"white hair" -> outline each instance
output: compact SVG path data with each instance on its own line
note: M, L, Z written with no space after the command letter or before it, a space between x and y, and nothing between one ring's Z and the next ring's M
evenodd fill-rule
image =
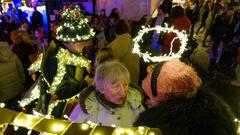
M104 63L99 65L96 70L95 74L94 83L97 90L104 90L105 86L109 83L123 82L128 84L129 82L130 84L130 74L128 70L121 62L115 61L110 61L108 62L104 62Z

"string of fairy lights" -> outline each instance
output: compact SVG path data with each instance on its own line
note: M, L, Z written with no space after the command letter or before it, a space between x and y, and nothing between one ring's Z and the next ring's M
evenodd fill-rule
M38 116L26 114L21 112L17 112L10 110L4 108L5 103L0 103L0 114L4 115L5 117L0 119L0 133L4 133L8 126L11 125L14 127L14 131L18 131L20 127L24 127L24 128L28 129L27 135L32 135L30 134L34 131L32 130L37 131L41 133L41 135L52 135L63 134L67 132L69 131L67 130L73 129L70 127L74 124L73 122L55 119L47 118L42 116L42 115ZM99 125L90 121L89 121L85 123L78 124L79 129L81 130L76 130L75 133L84 133L88 130L89 134L92 135L105 132L112 135L120 135L124 134L131 135L154 135L160 132L158 131L160 130L153 129L146 127L141 127L143 126L130 128L123 127L119 127L114 125L108 128L102 127ZM237 133L240 135L240 122L237 118L233 120L238 125L238 129ZM103 131L105 130L110 130L108 131ZM45 124L47 125L42 125Z
M88 23L89 23L88 19L83 16L83 12L80 8L79 6L65 6L62 15L63 20L64 18L64 23L61 24L57 29L57 34L56 39L61 40L65 42L72 42L88 40L94 37L95 33L92 28L90 28Z
M115 125L108 127L101 126L97 124L90 121L88 121L85 123L74 123L69 121L56 119L48 118L42 116L38 116L26 114L22 112L16 112L8 109L2 108L4 107L3 103L1 103L0 114L6 115L6 117L0 119L0 134L5 132L7 128L9 125L13 126L13 130L17 133L20 128L26 128L27 130L27 135L31 135L34 131L40 132L40 135L57 135L70 134L68 133L75 134L85 134L94 135L99 134L120 135L124 134L131 135L155 135L160 133L160 130L147 127L140 126L138 127L128 127L130 128L115 126Z
M188 40L187 35L185 31L181 31L181 32L173 27L167 27L169 26L163 27L159 25L154 26L156 27L148 27L142 26L142 30L140 30L138 34L134 39L134 47L132 51L132 52L137 54L144 59L145 62L150 62L150 61L154 62L158 62L167 61L171 59L177 59L181 57L182 53L186 50L187 42ZM148 52L141 52L139 42L143 42L143 38L142 38L144 34L149 32L151 31L157 31L157 33L158 33L162 32L167 33L171 32L176 34L177 36L172 40L170 49L170 53L166 55L167 54L163 55L157 56L152 56L152 54ZM179 39L181 43L181 45L178 52L174 53L172 50L173 46L173 42L177 39Z
M85 58L69 52L68 50L61 48L60 48L56 57L57 57L58 61L57 68L57 72L55 77L54 78L52 83L50 84L44 77L40 78L43 79L50 87L48 91L51 95L54 95L56 91L57 87L61 82L63 78L66 73L66 65L71 65L79 67L83 67L89 69L90 67L90 62L89 60ZM29 104L35 100L39 98L40 94L38 83L37 84L33 89L28 95L29 96L23 99L24 100L19 101L20 106L23 107ZM48 110L48 115L51 115L51 113L54 107L60 102L66 102L78 97L74 96L68 99L54 101L50 102L50 104ZM37 61L30 66L29 70L32 72L41 72L41 68L40 64L42 60L42 57L40 57Z

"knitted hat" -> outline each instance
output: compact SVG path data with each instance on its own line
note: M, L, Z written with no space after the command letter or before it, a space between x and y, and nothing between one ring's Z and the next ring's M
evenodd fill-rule
M187 96L192 93L193 95L201 84L201 80L198 76L197 74L192 67L178 60L173 59L166 62L167 63L162 63L158 64L155 68L159 68L157 69L161 71L155 72L155 69L150 73L147 76L143 81L142 83L142 87L146 95L150 98L147 102L148 105L152 106L157 104L163 101L167 100L169 95L174 96ZM153 87L152 86L152 82L155 86L156 84L155 88ZM155 89L157 90L153 90L153 88Z
M95 34L93 31L92 27L91 29L88 23L88 19L83 15L83 11L81 10L79 6L73 6L69 5L64 7L62 15L62 20L60 25L57 30L57 37L56 37L59 41L70 42L74 42L85 41L93 38Z

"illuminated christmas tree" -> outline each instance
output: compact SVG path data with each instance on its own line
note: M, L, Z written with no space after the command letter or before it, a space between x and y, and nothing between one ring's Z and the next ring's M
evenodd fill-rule
M69 6L65 6L62 15L62 19L64 20L58 28L57 31L57 36L56 38L61 41L68 42L74 42L85 41L91 39L94 35L93 29L91 29L88 23L88 19L83 15L83 11L81 10L79 6L73 6L67 5Z

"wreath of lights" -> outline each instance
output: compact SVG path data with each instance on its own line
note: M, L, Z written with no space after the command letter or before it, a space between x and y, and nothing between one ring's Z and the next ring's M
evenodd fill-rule
M158 62L167 61L171 59L176 59L180 58L182 54L186 49L187 43L187 39L188 41L187 35L185 31L180 32L179 30L175 29L172 27L167 27L169 26L164 27L157 25L154 27L147 27L143 26L142 28L143 29L139 31L138 36L137 35L134 39L134 47L132 51L132 52L137 54L144 59L145 62L150 62L150 61L154 62ZM140 41L143 42L142 38L144 34L149 32L150 31L157 31L157 33L163 32L166 33L172 32L176 34L178 36L171 41L171 45L169 54L168 55L164 54L166 55L155 56L151 56L152 54L148 52L142 53L144 52L141 52L139 43ZM173 42L177 39L179 39L181 43L181 45L179 51L175 53L173 51L172 53Z

